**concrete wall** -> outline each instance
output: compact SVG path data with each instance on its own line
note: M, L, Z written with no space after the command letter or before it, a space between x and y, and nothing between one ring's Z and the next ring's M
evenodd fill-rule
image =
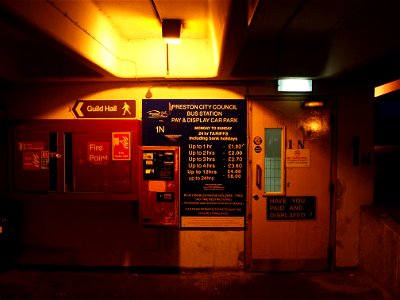
M192 267L206 268L215 267L243 268L243 254L245 250L245 231L228 231L144 229L139 225L135 216L138 210L137 202L104 202L46 203L46 201L20 203L20 214L23 219L20 238L22 243L31 252L22 258L22 263L56 263L92 265L144 265ZM352 85L328 88L326 93L337 96L338 101L337 124L339 134L337 140L337 165L336 200L335 241L336 265L342 267L359 265L359 253L360 205L372 203L373 187L372 164L367 158L372 152L372 104L369 90ZM243 99L247 95L275 95L273 83L254 87L238 86L197 86L150 83L133 84L131 83L105 82L103 83L59 83L8 85L2 88L2 95L9 119L75 119L71 109L76 100L89 99L114 100L135 100L137 104L136 117L141 119L141 100L151 95L151 99ZM354 165L354 155L352 145L355 136L359 139L359 165ZM79 232L81 237L77 240L73 233Z
M138 219L139 211L138 198L133 201L95 200L78 200L70 202L63 200L50 201L41 195L35 200L23 200L18 202L19 230L21 247L21 254L17 262L23 264L36 264L106 266L142 266L200 268L243 268L244 238L244 230L219 231L215 230L179 230L171 228L143 228ZM135 86L115 83L89 84L46 84L17 86L10 89L5 100L9 119L75 119L71 109L76 100L90 99L105 100L136 100L136 119L141 119L142 98L150 97L154 99L244 99L244 88L178 87L163 85L150 85Z
M338 97L338 101L337 124L338 128L337 151L336 213L336 266L340 267L357 266L359 263L359 241L360 219L360 205L371 204L373 199L373 88L363 87L356 83L344 85L337 89Z
M395 211L389 208L369 206L362 207L361 216L360 249L360 263L361 267L386 289L396 297L400 298L400 228L399 219L395 222L395 212L399 218L399 210Z

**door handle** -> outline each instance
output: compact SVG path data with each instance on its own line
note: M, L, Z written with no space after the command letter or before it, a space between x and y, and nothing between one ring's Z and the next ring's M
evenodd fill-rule
M53 152L50 152L50 158L54 158L58 159L62 158L62 154L57 153Z
M256 186L257 186L260 191L262 187L262 168L257 163L256 168Z

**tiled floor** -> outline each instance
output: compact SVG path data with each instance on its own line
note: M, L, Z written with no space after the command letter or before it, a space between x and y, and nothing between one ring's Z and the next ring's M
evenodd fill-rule
M348 271L317 273L251 273L223 271L207 272L184 272L172 274L148 274L123 271L108 272L99 270L95 271L47 270L13 268L0 272L0 300L29 299L41 300L68 299L102 300L111 299L172 299L176 300L185 299L189 300L230 299L282 299L311 300L316 299L329 300L333 299L348 300L354 299L361 300L394 300L372 280L361 271Z

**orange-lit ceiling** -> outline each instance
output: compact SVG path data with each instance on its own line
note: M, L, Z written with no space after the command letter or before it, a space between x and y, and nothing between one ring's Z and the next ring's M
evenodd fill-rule
M5 8L55 40L116 77L123 78L147 78L168 77L172 78L213 77L217 75L222 42L223 26L226 22L229 9L230 0L209 1L205 0L167 1L163 0L153 1L146 0L136 1L128 1L88 0L82 1L62 0L22 1L14 0L4 2ZM169 45L168 49L161 35L161 21L168 18L183 19L183 26L180 45Z
M398 79L400 63L400 41L398 37L400 1L396 0L167 0L0 0L0 79L7 80L43 81L56 80L182 80L186 79L203 80L268 80L280 77L340 78L365 79L381 82ZM183 23L180 44L167 46L161 37L161 19L182 19Z

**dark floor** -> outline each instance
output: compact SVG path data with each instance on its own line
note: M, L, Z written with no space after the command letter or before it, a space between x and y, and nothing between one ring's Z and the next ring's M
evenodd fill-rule
M394 299L361 271L346 271L319 273L246 273L237 271L191 272L183 272L175 274L153 274L135 273L126 271L108 272L99 270L95 271L46 270L13 268L0 272L0 300L29 299L41 300L72 299L98 300L113 299L186 299L190 300L229 299L263 299L267 300L276 299L304 299L311 300L315 299L330 300L334 299L347 300L355 299L362 300Z

